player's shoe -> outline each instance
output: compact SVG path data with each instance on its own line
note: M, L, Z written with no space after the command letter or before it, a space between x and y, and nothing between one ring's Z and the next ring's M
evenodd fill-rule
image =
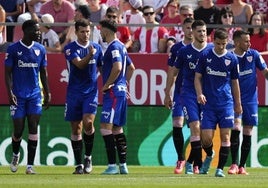
M192 164L188 162L186 162L185 167L185 174L193 174L193 164Z
M78 165L75 169L76 170L72 173L75 174L83 174L84 173L83 168L83 166L82 165Z
M37 173L34 171L32 166L28 166L26 169L25 173L28 174L32 174L33 175Z
M86 175L87 174L91 173L92 169L92 162L91 157L89 158L85 158L84 161L84 167L83 171Z
M228 172L228 174L237 174L239 169L238 170L238 166L236 164L232 164L229 169Z
M120 174L128 174L128 169L126 163L122 164L120 164L119 167Z
M177 164L174 170L174 174L181 174L183 170L184 166L185 168L185 162L186 164L185 160L180 160L182 161L177 161Z
M210 167L211 162L214 157L215 153L213 149L212 156L206 156L206 157L203 163L201 168L200 169L199 174L208 174L208 171Z
M248 174L245 169L244 167L239 167L238 174L244 175L248 175Z
M198 166L194 166L193 169L193 173L195 174L199 174L199 167Z
M101 173L104 175L112 175L119 174L119 172L117 168L117 166L108 166L108 168L103 172Z
M16 156L13 152L12 160L10 166L11 173L12 172L14 173L18 170L18 166L20 157L20 153L19 152Z
M223 174L223 170L218 168L219 169L216 169L215 177L225 177L224 172Z

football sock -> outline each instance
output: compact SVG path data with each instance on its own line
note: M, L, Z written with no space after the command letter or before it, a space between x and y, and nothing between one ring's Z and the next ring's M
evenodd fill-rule
M121 164L126 163L127 148L127 144L125 134L123 133L115 135L114 134L115 140L116 145L119 158L119 161Z
M115 164L116 162L116 151L115 146L114 135L112 134L108 135L103 136L104 141L105 143L106 151L108 159L108 163L111 164Z
M251 145L251 136L249 135L243 135L243 141L241 147L241 155L239 167L244 167L248 156L250 151Z
M174 146L178 156L178 160L181 161L185 159L183 154L184 144L184 139L182 131L182 128L180 127L173 127L173 138Z
M14 141L13 137L12 139L12 147L13 153L17 155L19 152L21 142L21 138L19 141Z
M220 148L219 155L219 159L217 168L222 169L223 169L227 161L230 148L231 147L221 146Z
M82 164L82 150L83 144L82 140L78 140L78 141L71 140L73 150L75 161L77 165Z
M93 147L94 137L94 133L90 135L88 135L85 133L83 133L83 137L85 148L85 155L87 156L91 156L92 151Z
M37 142L37 140L28 140L28 146L27 144L28 154L27 165L33 165L36 152Z
M240 136L240 131L236 130L232 130L231 133L231 139L230 137L231 144L231 148L230 146L231 152L232 164L238 164L238 152L240 143L239 134Z
M191 142L191 151L187 161L188 162L192 164L194 161L198 164L195 165L200 165L197 163L200 163L202 155L201 141L199 140L200 141L195 141Z

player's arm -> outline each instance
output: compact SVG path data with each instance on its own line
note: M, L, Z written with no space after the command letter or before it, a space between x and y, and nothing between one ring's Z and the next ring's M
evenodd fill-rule
M5 67L5 83L6 87L9 100L10 105L17 105L17 99L15 95L13 94L12 89L12 67L6 66Z
M261 71L262 75L266 78L267 81L268 79L268 68L265 68L265 69Z
M131 63L131 64L127 66L126 75L126 79L129 84L129 82L135 70L135 67L133 63Z
M43 88L44 100L44 108L47 109L49 108L49 106L51 99L51 95L48 82L48 77L47 70L46 66L41 66L40 69L40 77Z
M195 72L194 84L196 92L197 98L197 102L200 104L204 105L207 101L205 95L203 94L202 85L202 74L197 72Z
M84 69L88 64L89 62L92 58L95 52L95 51L94 47L90 45L89 49L89 53L83 58L81 59L78 57L73 59L72 62L74 65L80 69Z
M166 108L170 109L172 107L171 90L171 89L174 84L178 74L179 74L179 69L174 66L168 66L167 77L166 83L165 94L164 104Z
M239 83L238 79L232 79L232 86L231 84L233 98L234 100L234 110L236 114L242 114L241 98L240 91Z
M118 77L122 69L122 63L120 62L115 62L114 64L113 62L113 66L112 68L109 76L107 80L102 89L102 92L104 92L108 90L115 85L114 84L115 81Z

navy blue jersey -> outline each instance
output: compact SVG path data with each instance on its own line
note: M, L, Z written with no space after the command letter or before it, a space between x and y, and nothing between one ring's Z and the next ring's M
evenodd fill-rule
M177 57L177 55L179 51L182 47L186 46L183 42L182 40L181 42L179 42L175 44L171 47L169 56L168 61L168 66L173 67ZM182 81L182 73L180 72L177 76L175 83L175 91L174 91L175 93L179 92L181 87Z
M205 108L215 108L226 107L226 105L233 105L233 98L231 90L231 79L239 79L239 71L238 73L239 68L238 61L236 57L233 53L227 51L223 54L219 56L215 53L214 48L203 51L200 57L195 71L202 74L202 85L203 93L206 97L207 101Z
M204 46L204 48L199 50L194 47L192 43L182 48L179 51L174 65L179 69L182 74L183 79L182 84L181 95L189 97L190 96L196 98L196 94L194 86L195 69L201 52L205 50L213 47L213 46L212 42Z
M88 42L88 44L84 46L83 46L76 41L74 41L65 46L64 51L69 73L69 80L67 90L68 93L72 94L88 94L92 91L97 91L97 67L101 66L102 62L102 56L103 58L102 51L100 45L93 42ZM95 52L93 56L89 62L87 67L83 69L80 69L72 63L72 60L78 57L81 59L85 57L89 52L89 45L93 46Z
M268 67L267 66L264 60L260 54L255 50L253 49L249 49L249 50L245 52L242 56L235 54L237 56L239 63L239 67L240 71L239 76L240 74L239 82L241 94L241 100L242 104L250 104L255 103L255 105L258 101L257 82L257 74L256 70L257 68L261 71Z
M5 66L12 67L12 91L17 97L26 98L30 97L40 92L41 92L39 84L39 73L40 67L44 67L47 66L46 50L43 45L39 44L38 42L34 42L29 46L27 46L20 41L19 41L9 46L7 50L5 62Z
M131 64L132 62L130 58L127 53L127 51L123 43L116 39L109 44L107 49L103 57L102 75L103 77L103 85L105 84L109 77L114 63L118 62L122 64L122 69L119 75L115 81L112 90L115 96L125 96L126 94L127 89L126 76L126 70L127 66Z

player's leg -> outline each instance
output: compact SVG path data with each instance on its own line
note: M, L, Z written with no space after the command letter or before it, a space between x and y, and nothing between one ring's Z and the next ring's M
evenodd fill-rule
M238 172L238 157L240 142L240 136L239 138L242 124L241 126L241 120L242 116L240 115L235 115L234 126L231 132L231 140L230 138L231 144L230 150L231 152L231 157L232 163L228 171L228 174L237 174Z
M83 127L82 118L83 117L82 110L82 103L83 99L82 96L73 95L71 96L67 96L67 99L65 109L65 120L70 122L71 128L71 141L75 162L76 166L75 170L72 174L83 174L83 169L84 167L82 161L82 152L83 148L82 131Z
M185 165L184 148L184 139L182 130L184 121L184 117L181 103L179 102L180 100L179 95L174 92L174 96L173 101L174 101L172 109L172 123L173 131L172 129L173 142L177 155L178 159L176 163L176 168L175 166L174 173L177 174L181 174Z
M85 148L84 167L84 173L90 173L92 170L92 152L94 140L95 130L94 124L95 118L95 116L97 112L97 95L94 91L94 93L85 99L84 98L83 107L83 126L84 130L83 137Z
M23 131L24 131L26 115L25 106L25 101L20 99L21 98L17 98L17 106L13 105L10 106L10 111L13 122L13 126L12 143L12 149L13 153L12 158L10 165L10 169L12 172L16 172L18 170L18 166L20 157L20 151L19 153L22 137Z
M251 104L247 105L243 105L243 120L242 118L243 126L243 140L241 146L241 154L239 168L238 174L248 175L248 174L245 169L246 160L247 160L251 147L251 139L253 128L253 127L258 125L258 105L256 104Z
M116 165L116 148L115 150L116 145L114 140L114 136L112 132L113 125L113 121L115 113L116 112L113 105L114 104L114 100L108 93L103 96L103 103L101 115L101 119L100 132L103 138L105 145L106 153L108 161L108 165L107 169L101 174L118 174L119 172Z

